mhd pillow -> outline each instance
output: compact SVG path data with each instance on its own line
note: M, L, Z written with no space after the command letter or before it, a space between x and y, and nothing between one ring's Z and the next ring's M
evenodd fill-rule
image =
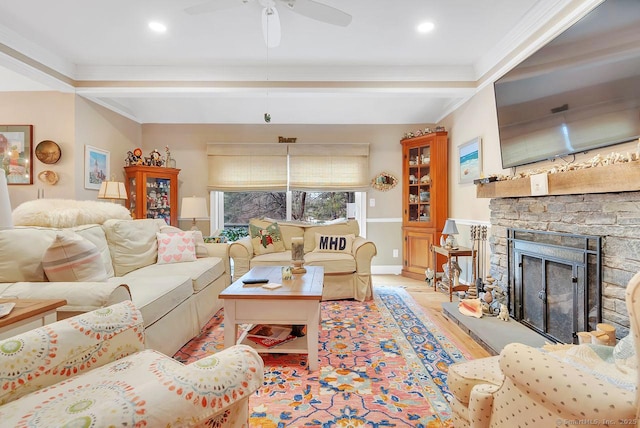
M332 252L351 253L353 244L355 238L355 234L341 235L324 235L320 233L315 233L315 241L316 245L313 251L316 252Z
M50 282L73 282L94 281L101 282L106 281L108 277L106 269L102 259L101 254L96 245L76 233L69 231L60 231L51 245L44 252L42 261L43 269L47 277Z
M196 261L196 246L195 237L193 231L182 231L180 232L173 232L165 233L157 232L158 252L157 264L165 264Z
M284 241L283 240L281 231L278 224L274 222L268 225L264 229L251 223L249 226L250 235L255 255L258 255L285 251Z

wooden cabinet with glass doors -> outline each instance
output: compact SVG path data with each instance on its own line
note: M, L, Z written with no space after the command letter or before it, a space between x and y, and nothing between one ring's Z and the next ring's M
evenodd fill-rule
M408 277L421 280L425 280L425 270L429 267L435 270L431 248L433 244L438 245L442 230L448 215L448 141L447 132L435 132L413 138L402 140L402 160L403 164L402 185L403 189L402 198L403 222L402 226L403 240L403 260L402 275Z
M124 166L126 179L125 183L128 197L126 205L134 219L153 218L159 218L165 220L167 224L178 227L178 176L180 169L149 166Z

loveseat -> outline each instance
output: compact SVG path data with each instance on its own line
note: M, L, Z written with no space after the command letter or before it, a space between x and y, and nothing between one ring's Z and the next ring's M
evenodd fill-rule
M321 225L281 221L266 218L249 220L250 235L230 243L229 254L234 264L233 278L237 279L256 266L289 266L292 260L292 239L303 239L303 258L305 266L323 266L325 275L322 300L347 299L351 298L361 301L372 298L371 262L377 251L374 243L359 235L359 226L357 220L340 220Z
M91 224L65 228L22 226L0 231L0 296L39 299L65 299L68 304L57 309L58 320L130 299L143 314L146 346L171 356L191 339L199 334L200 330L223 305L217 295L231 283L228 244L214 244L196 243L196 249L192 251L197 234L182 231L156 219L110 219L101 224Z
M186 365L154 350L145 350L143 343L144 332L143 315L129 300L47 325L0 341L0 425L4 427L61 427L82 426L105 427L248 427L249 397L263 384L263 362L254 350L244 345L236 345Z
M577 345L551 345L541 348L535 348L517 343L508 344L498 356L454 364L449 369L447 382L452 396L451 403L455 427L548 427L637 426L640 416L638 389L640 382L638 367L640 363L640 272L631 279L626 290L626 304L630 321L630 333L614 346L585 344Z

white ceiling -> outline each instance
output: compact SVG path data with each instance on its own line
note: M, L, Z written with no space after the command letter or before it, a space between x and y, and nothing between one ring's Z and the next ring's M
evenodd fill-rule
M235 7L199 15L188 15L183 9L208 0L122 0L100 1L72 0L3 0L0 4L0 91L53 90L75 92L141 123L263 123L264 113L269 112L274 123L321 124L391 124L436 123L480 88L479 82L488 81L523 57L512 56L522 42L545 25L553 23L557 29L573 17L558 18L571 0L317 0L351 14L353 19L349 27L334 26L291 12L281 0L276 0L282 27L281 46L267 50L262 36L261 8L257 0L241 1ZM163 21L169 29L165 34L153 34L146 25L151 20ZM415 26L424 21L435 22L434 32L419 35ZM530 50L542 42L542 36L528 42ZM584 10L600 0L585 0Z

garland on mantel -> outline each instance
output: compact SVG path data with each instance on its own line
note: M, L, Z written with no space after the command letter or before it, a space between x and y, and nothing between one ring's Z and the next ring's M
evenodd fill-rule
M635 153L628 152L625 154L617 152L612 152L608 155L603 157L602 155L598 154L586 161L579 163L568 163L563 165L555 166L548 168L539 168L518 173L514 175L492 174L488 176L489 181L503 181L524 178L543 173L552 174L598 167L622 163L635 162L640 160L640 137Z

